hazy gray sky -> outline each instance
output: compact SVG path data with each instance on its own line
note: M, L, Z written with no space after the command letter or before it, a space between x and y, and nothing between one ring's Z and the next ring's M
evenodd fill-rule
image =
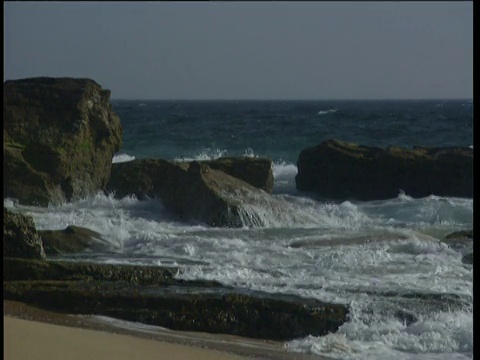
M293 2L4 2L5 31L4 36L5 80L39 76L90 77L112 92L112 98L123 99L353 99L418 98L473 98L473 2Z

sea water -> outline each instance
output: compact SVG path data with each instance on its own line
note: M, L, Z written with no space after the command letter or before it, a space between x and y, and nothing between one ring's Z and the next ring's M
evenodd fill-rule
M321 337L310 336L285 342L286 350L318 354L340 359L468 359L473 357L473 266L462 262L462 256L472 250L470 245L452 248L440 240L450 232L473 228L473 199L435 196L414 198L400 190L397 197L379 201L348 201L320 200L295 189L296 161L301 150L331 138L375 146L473 146L473 103L467 100L401 101L159 101L112 100L112 107L121 120L124 131L123 146L112 162L130 161L136 158L161 158L173 160L212 159L224 156L259 156L272 158L275 182L271 204L245 204L244 213L259 219L253 227L250 222L241 228L214 228L199 222L179 222L158 199L139 201L134 196L116 200L112 195L100 194L72 203L42 208L20 205L13 199L4 200L5 207L31 215L38 229L63 229L69 225L83 226L100 233L109 244L108 249L58 257L72 261L90 261L115 264L138 264L180 267L177 278L214 280L237 288L296 295L349 305L349 319L334 333Z

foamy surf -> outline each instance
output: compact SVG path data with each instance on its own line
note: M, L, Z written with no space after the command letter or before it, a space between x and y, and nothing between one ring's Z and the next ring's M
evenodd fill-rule
M135 160L135 156L128 155L128 154L121 153L119 154L115 154L112 159L112 163L120 163L127 162Z
M350 317L337 333L318 338L310 337L286 343L290 351L308 352L344 359L384 358L465 359L471 356L473 339L471 319L473 274L471 265L462 263L462 253L440 241L450 230L471 227L473 200L432 196L416 200L404 194L389 200L366 202L320 202L310 198L285 194L272 195L274 208L259 204L252 210L263 222L261 226L235 229L215 228L200 224L177 222L158 199L140 201L134 197L119 199L99 194L77 202L44 208L23 206L10 199L4 200L4 207L31 215L38 229L62 229L69 225L83 226L98 232L111 244L108 251L57 256L57 259L100 262L114 264L137 264L181 267L176 278L212 280L238 288L295 295L350 305Z
M324 110L318 111L318 115L323 115L331 113L333 113L337 112L337 109L327 109L329 110Z

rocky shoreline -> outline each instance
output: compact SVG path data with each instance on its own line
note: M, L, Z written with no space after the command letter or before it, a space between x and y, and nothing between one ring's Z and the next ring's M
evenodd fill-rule
M112 165L112 157L121 145L122 130L120 120L112 110L109 101L110 93L91 79L51 78L35 78L4 82L4 197L16 198L21 204L41 206L77 200L101 191L120 197L133 194L140 200L156 197L181 221L197 221L216 227L257 226L261 221L244 213L244 204L272 203L273 174L271 159L238 157L204 161L183 162L160 159L142 159ZM105 315L174 329L229 334L261 339L286 340L312 335L319 336L336 331L348 318L348 307L342 304L330 304L311 299L234 289L215 282L177 280L175 274L183 269L140 266L127 266L53 261L51 255L66 253L76 253L103 245L101 235L90 230L73 226L57 231L46 230L37 232L31 218L8 211L4 206L4 299L24 302L41 308L64 313ZM394 147L383 149L329 140L314 148L306 149L300 153L298 162L297 189L332 199L383 199L397 196L400 189L415 197L431 195L469 197L473 196L473 150L462 148L422 148L406 149ZM446 240L451 247L460 242L473 243L473 232L450 235ZM473 252L464 254L464 262L473 262Z
M320 336L335 331L346 320L347 308L343 305L329 304L318 301L291 296L253 292L241 292L237 289L226 287L218 283L206 281L188 281L176 280L173 276L175 269L164 269L160 267L130 266L77 263L5 258L4 299L24 302L38 307L63 313L101 315L179 330L197 331L237 335L252 338L274 340L288 340L309 335Z

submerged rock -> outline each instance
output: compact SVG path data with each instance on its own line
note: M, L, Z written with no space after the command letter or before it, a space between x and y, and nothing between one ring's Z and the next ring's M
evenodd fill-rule
M42 239L45 252L48 255L80 252L89 249L106 247L106 243L102 239L102 235L89 229L88 229L72 225L63 230L42 230L38 232Z
M473 264L473 229L470 230L463 230L454 232L447 235L445 237L442 241L446 243L450 247L462 253L462 263Z
M269 195L265 192L238 178L231 176L223 171L211 168L206 162L176 162L159 159L140 159L125 163L114 164L110 181L107 185L107 192L112 192L119 198L129 195L134 195L141 199L158 197L168 209L172 210L183 220L192 220L201 221L213 226L220 226L239 227L250 224L245 222L246 218L242 206L253 201L269 201ZM223 166L221 162L214 166Z
M334 140L327 140L320 145L302 150L297 163L298 171L296 178L297 189L303 191L310 191L327 198L369 200L395 198L402 190L407 194L413 197L423 197L431 195L463 197L473 197L473 149L461 147L448 147L438 148L416 147L409 149L397 147L380 148L366 146Z
M3 256L24 258L45 259L45 254L41 238L37 232L32 218L21 214L12 213L4 207L4 211L3 220L4 224L3 247Z
M445 236L444 241L446 242L453 243L458 242L473 241L473 229L469 229L471 230L464 230L453 232Z
M214 282L175 280L173 276L175 270L155 267L106 265L25 260L21 259L6 259L6 267L8 271L4 276L4 299L24 302L35 306L54 311L77 314L94 314L107 316L180 330L230 334L262 339L287 340L310 335L319 336L334 332L345 322L348 310L345 305L324 303L313 299L306 299L293 296L255 292L242 293Z
M471 253L469 253L462 256L462 262L466 264L473 264L473 252Z
M4 197L12 197L18 199L20 203L46 206L50 202L60 202L74 200L95 193L104 187L110 175L113 155L121 145L122 131L119 118L112 110L109 101L110 91L103 88L91 79L57 78L41 77L4 82Z

